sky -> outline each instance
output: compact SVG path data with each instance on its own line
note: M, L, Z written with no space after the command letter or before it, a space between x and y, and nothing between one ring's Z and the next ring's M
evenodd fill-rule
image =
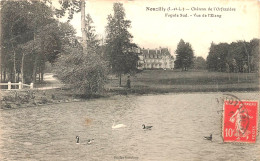
M129 30L133 37L133 42L137 44L139 47L153 49L161 47L166 47L170 49L172 55L175 55L175 51L177 47L178 42L182 39L186 42L190 43L194 51L194 55L206 58L208 54L210 45L213 42L217 44L221 42L225 42L230 43L234 41L241 40L249 41L254 38L259 38L259 20L260 0L199 0L195 1L189 0L166 0L162 1L158 0L119 0L115 1L111 0L88 0L86 3L86 13L89 13L93 19L97 34L104 37L105 33L105 28L107 24L107 17L109 14L113 14L113 2L122 2L125 10L126 19L131 21L131 27ZM77 35L81 36L80 25L80 14L76 14L71 22L71 24L77 29ZM202 17L204 13L207 17ZM173 17L177 15L180 17Z

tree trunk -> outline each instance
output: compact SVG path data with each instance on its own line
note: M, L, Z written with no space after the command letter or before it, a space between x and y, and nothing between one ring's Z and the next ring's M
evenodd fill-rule
M37 63L38 55L36 52L36 54L33 66L32 82L35 83L36 81L36 77ZM35 33L34 31L33 45L32 52L34 49L34 44L36 37Z
M13 53L13 57L14 61L13 66L14 70L13 68L14 72L14 83L16 83L16 60L15 62L16 58L16 54L13 43L12 42Z
M1 68L1 84L3 81L3 74L2 65Z
M41 62L44 64L41 64L41 69L40 67L41 71L40 69L41 78L41 82L43 82L43 78L45 69L45 61Z
M41 82L43 82L44 72L43 70L41 73Z
M85 24L86 26L85 21L85 0L82 0L81 3L81 25L82 39L83 53L86 54L87 54L87 40L86 31L85 26L86 28Z
M6 82L6 67L4 70L4 82Z
M13 70L11 70L10 77L8 81L13 82Z
M41 65L39 66L38 75L38 82L41 83Z
M38 82L41 83L41 73L39 71L38 78Z
M32 82L35 83L36 81L36 74L37 70L36 72L37 68L37 57L39 56L36 56L33 66L33 78Z
M22 56L21 69L21 82L24 83L24 59L25 55L24 52Z
M14 45L11 41L11 45L13 50L13 62L14 60L13 66L14 70L13 68L14 72L14 83L16 83L16 63L15 58L16 60L16 54L14 46ZM11 29L12 34L13 36L13 27L15 26L12 26ZM12 37L12 38L13 38L14 37Z
M121 88L121 72L119 75L119 85Z

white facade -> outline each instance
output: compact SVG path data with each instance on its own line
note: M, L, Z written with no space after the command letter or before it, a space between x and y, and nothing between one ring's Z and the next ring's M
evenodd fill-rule
M174 67L174 60L173 56L172 56L167 48L160 48L158 49L142 49L139 55L138 68L139 69L173 69Z

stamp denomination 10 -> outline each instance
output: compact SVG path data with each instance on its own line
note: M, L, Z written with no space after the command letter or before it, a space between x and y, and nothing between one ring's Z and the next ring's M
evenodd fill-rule
M255 143L256 139L257 132L258 110L258 102L256 101L235 101L226 100L225 102L224 100L223 125L223 129L222 133L224 142L240 142Z

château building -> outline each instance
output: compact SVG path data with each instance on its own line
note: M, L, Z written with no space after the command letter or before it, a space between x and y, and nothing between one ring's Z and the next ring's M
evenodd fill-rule
M168 48L161 48L161 47L158 49L144 49L144 48L140 50L139 54L138 69L173 69L174 67L174 59L170 52Z

